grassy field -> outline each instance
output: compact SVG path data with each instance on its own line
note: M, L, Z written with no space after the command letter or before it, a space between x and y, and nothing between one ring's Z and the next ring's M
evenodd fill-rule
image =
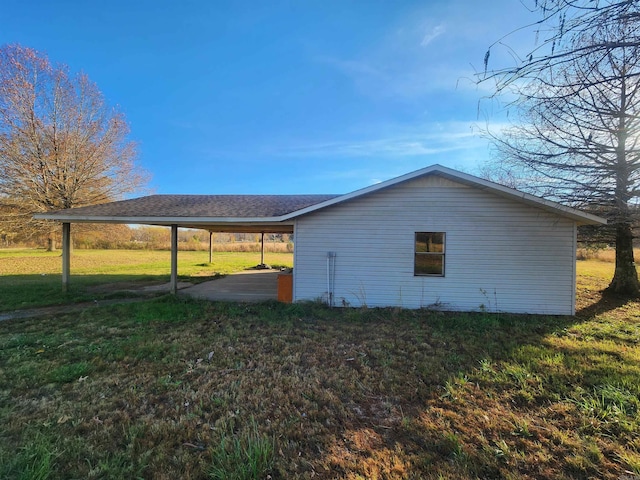
M137 478L162 479L438 479L496 478L511 479L629 479L640 478L640 303L601 299L599 292L612 272L612 264L599 261L579 262L578 300L580 312L573 318L407 311L396 309L329 309L321 305L207 303L164 297L133 304L93 308L82 313L0 323L0 478L34 479Z
M169 282L170 270L170 251L125 250L76 250L71 259L71 286L67 295L61 292L61 263L60 252L50 252L32 249L0 249L0 312L28 307L85 301L121 296L123 288ZM178 255L179 262L178 271L181 281L199 282L213 277L245 269L260 263L260 252L215 252L213 258L213 263L209 264L208 252L198 251L180 251ZM265 261L273 266L292 266L292 253L265 253Z

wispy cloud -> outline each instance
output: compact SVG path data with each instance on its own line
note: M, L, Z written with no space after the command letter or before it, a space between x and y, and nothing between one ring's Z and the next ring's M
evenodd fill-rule
M403 61L399 58L387 61L369 58L357 59L344 59L336 57L323 56L317 57L317 61L327 64L350 79L358 92L368 97L379 98L396 98L406 100L424 99L430 94L444 89L453 92L458 88L459 80L465 76L470 77L469 70L458 69L446 64L431 62L426 58Z
M322 56L317 58L317 61L331 66L357 81L367 78L373 78L382 81L387 81L389 76L384 70L379 67L372 64L365 60L348 60L327 56Z
M446 32L446 28L444 24L439 24L428 31L424 36L420 44L423 48L427 46L434 40Z
M447 29L444 21L434 21L433 17L422 11L405 17L390 25L386 32L361 51L353 53L351 57L344 57L338 51L317 56L316 60L329 66L350 79L358 92L369 97L382 98L417 99L425 96L443 86L454 91L456 87L456 78L460 73L451 71L450 57L442 55L440 49L426 48L437 39L446 35Z
M424 100L432 93L442 91L456 91L459 87L459 80L464 77L470 77L474 72L468 61L461 60L459 34L450 35L447 26L452 20L443 18L436 22L431 16L421 13L412 18L406 18L404 24L394 26L374 44L349 58L345 58L338 53L319 55L316 60L329 66L351 80L355 88L360 94L374 98L395 98L403 100ZM433 47L437 42L438 48Z
M272 138L230 151L212 150L208 149L197 152L198 158L205 159L234 158L239 166L243 164L254 174L262 169L273 169L273 165L289 170L291 178L295 178L290 187L277 187L295 192L311 178L313 182L304 187L307 191L320 192L345 192L368 186L436 163L472 173L490 157L489 141L481 136L481 131L486 127L471 121L451 121L415 124L362 124L347 132L326 133L323 139L315 135L308 138ZM256 157L261 159L260 163L255 162ZM217 164L211 161L212 168Z
M422 125L422 128L414 127L409 129L395 128L388 128L396 132L386 135L373 137L374 133L366 137L332 140L321 142L293 142L279 149L279 154L283 155L309 158L314 157L336 158L389 157L397 158L404 157L429 157L440 156L456 151L471 150L487 142L478 135L471 122L452 122L447 124Z
M252 156L257 155L264 158L276 158L282 161L289 159L293 162L304 161L314 162L318 160L344 163L344 160L359 162L376 161L417 161L423 164L440 163L451 165L450 159L468 156L474 157L477 150L488 150L489 141L484 135L487 131L497 135L511 124L507 122L493 122L489 125L479 121L451 121L445 122L424 123L416 125L384 124L362 124L350 133L340 132L333 138L282 138L278 140L271 138L262 142L231 149L209 148L197 150L197 156L204 158L226 158ZM350 170L346 169L340 175L342 179L351 176ZM361 176L361 172L354 172L353 175Z
M482 71L482 60L487 49L501 32L495 20L505 8L504 4L490 5L481 9L470 9L467 0L450 0L445 7L435 2L431 2L410 12L390 25L386 32L367 44L367 48L351 53L348 57L336 51L317 56L316 60L329 66L350 79L358 93L377 99L396 98L407 100L426 100L432 93L471 91L480 88L489 92L493 91L489 83L477 86L475 75ZM492 53L492 65L503 65L505 60L503 50L496 47ZM513 9L516 18L521 13L516 5ZM474 11L473 15L468 14L470 10Z

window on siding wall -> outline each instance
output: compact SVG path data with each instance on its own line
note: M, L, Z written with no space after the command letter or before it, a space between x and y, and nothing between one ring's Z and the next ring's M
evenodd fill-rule
M415 237L414 276L444 276L445 266L445 233L441 232L416 232Z

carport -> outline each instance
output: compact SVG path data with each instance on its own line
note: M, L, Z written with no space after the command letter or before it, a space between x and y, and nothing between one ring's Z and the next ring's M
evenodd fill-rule
M71 224L78 223L137 224L142 225L167 226L171 228L170 292L176 294L178 286L178 228L202 229L210 232L241 233L260 233L264 239L264 233L278 233L295 234L295 221L293 213L337 197L337 195L152 195L138 198L37 214L33 218L62 222L62 288L67 291L71 278L70 264L71 238ZM261 256L264 264L264 249ZM210 245L210 261L212 254Z

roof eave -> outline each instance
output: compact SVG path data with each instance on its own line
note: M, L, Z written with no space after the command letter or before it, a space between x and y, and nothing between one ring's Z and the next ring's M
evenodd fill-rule
M171 225L176 224L221 224L242 223L246 224L251 223L257 224L280 223L285 223L283 217L170 217L148 216L110 216L88 215L70 215L51 213L37 213L33 218L37 219L76 223L107 223L140 224Z

